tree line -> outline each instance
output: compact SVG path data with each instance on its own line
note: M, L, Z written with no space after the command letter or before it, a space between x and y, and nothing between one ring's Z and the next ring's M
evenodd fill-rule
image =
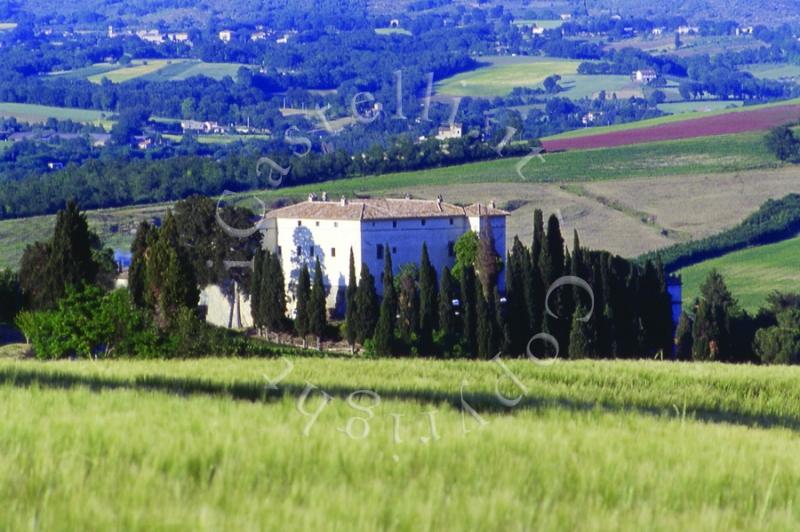
M381 277L382 297L377 296L375 276L363 262L358 277L351 250L342 334L354 352L359 345L367 354L379 356L401 356L460 357L488 359L499 353L518 356L529 352L542 354L548 344L528 342L536 335L544 332L557 343L560 356L626 358L651 357L656 353L671 357L672 333L671 300L668 294L663 270L657 260L640 267L611 253L583 249L576 234L571 254L565 244L557 217L551 215L545 231L542 211L535 211L533 243L527 248L517 238L504 261L497 256L491 231L467 232L455 243L456 263L437 272L431 263L425 243L418 263L394 267L388 245ZM285 321L286 295L278 257L266 251L257 253L251 292L254 322L259 329L269 332L291 329L301 338L314 337L318 345L329 332L325 303L325 294L319 262L302 268L293 297L297 303L294 324ZM571 285L548 291L560 278L584 279L591 291ZM498 279L504 274L507 290L501 294Z
M773 243L793 237L800 232L800 194L790 194L778 200L770 199L756 211L738 225L715 235L698 240L676 244L658 251L645 254L638 259L641 264L658 256L663 260L665 268L668 272L675 272L685 267L747 247Z

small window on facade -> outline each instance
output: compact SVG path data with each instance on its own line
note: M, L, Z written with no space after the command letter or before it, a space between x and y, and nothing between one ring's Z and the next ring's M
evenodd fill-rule
M453 218L449 218L449 224L452 225L454 224L454 220Z
M316 227L319 227L320 226L320 222L318 221L316 221L315 224Z
M277 251L278 255L282 255L282 250L281 246L278 246Z
M302 226L302 221L300 220L297 221L297 226Z
M448 242L448 257L453 257L455 254L454 247L454 243L455 242L452 241Z
M336 252L335 248L331 248L331 257L335 257L336 256Z
M382 260L384 255L384 248L382 244L378 244L376 249L377 253L377 259Z
M309 249L309 255L310 257L314 257L315 253L315 250L313 246L312 245Z
M338 227L338 222L334 222L334 226L335 228Z
M301 246L297 246L297 254L298 256L302 256L302 248Z
M426 219L422 219L421 221L421 225L424 226L426 225Z
M395 254L397 253L397 247L392 247L392 253Z
M397 226L397 220L393 220L392 224L393 228L396 228Z

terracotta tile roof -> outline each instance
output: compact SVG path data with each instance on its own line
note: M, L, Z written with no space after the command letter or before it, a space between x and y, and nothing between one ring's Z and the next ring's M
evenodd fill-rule
M510 214L506 211L489 205L484 205L479 203L475 203L464 208L464 210L467 216L506 216Z
M360 199L350 200L344 204L340 201L308 201L273 210L266 214L268 218L322 219L345 220L378 220L382 219L452 217L465 216L504 216L509 214L505 211L480 204L474 204L467 207L463 207L437 200L405 199L387 199Z

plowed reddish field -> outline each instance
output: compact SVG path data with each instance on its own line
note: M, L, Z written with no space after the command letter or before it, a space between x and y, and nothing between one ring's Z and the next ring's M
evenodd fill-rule
M600 148L660 141L692 138L764 130L800 119L800 105L793 104L765 108L749 111L742 111L713 116L690 119L648 127L569 138L541 141L546 151Z

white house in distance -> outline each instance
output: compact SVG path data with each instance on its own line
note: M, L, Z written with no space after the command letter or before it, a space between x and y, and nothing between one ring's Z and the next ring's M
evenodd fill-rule
M649 84L650 83L657 79L657 72L653 69L641 69L633 72L631 76L632 80L641 83Z
M507 213L493 205L474 204L464 207L437 200L405 199L341 199L330 202L324 193L321 200L311 195L307 201L270 211L262 223L264 248L279 254L286 284L288 306L290 313L295 306L293 292L304 263L312 270L316 259L320 260L329 309L338 316L343 315L349 268L349 257L352 248L358 277L362 263L366 264L374 277L377 294L382 294L382 276L385 253L391 251L394 272L398 273L403 265L410 263L418 264L424 242L427 246L430 259L439 276L445 266L453 267L455 260L454 244L467 230L492 235L498 256L505 258L506 224ZM203 299L208 307L207 320L217 325L229 326L233 312L241 317L241 327L252 324L249 303L243 300L231 303L222 296L218 287L207 287L203 292ZM504 290L502 274L498 279L500 290ZM238 317L232 323L236 327Z

